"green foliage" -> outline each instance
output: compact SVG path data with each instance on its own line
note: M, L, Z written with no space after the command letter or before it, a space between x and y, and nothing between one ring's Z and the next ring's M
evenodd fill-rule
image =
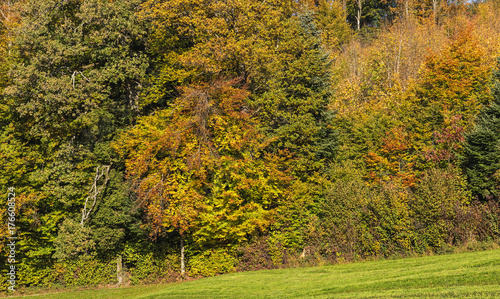
M334 50L340 49L344 44L350 40L351 36L351 31L349 25L346 20L347 15L340 2L324 0L316 1L304 1L298 1L303 3L304 9L313 11L317 26L321 33L321 39L322 43L327 49Z
M39 269L52 266L51 257L55 250L54 243L61 224L66 217L78 218L94 179L96 166L112 164L114 158L109 148L109 142L114 136L116 130L130 124L137 113L137 98L148 63L144 53L143 28L134 13L139 1L41 1L34 0L21 4L22 14L19 26L15 27L13 42L9 83L1 99L2 111L2 122L8 121L9 125L2 128L2 151L8 164L0 171L2 188L11 183L18 188L25 204L20 223L24 237L21 243L23 265ZM110 230L124 223L110 224L110 216L104 223L92 223L102 229L97 238L113 235L114 240L107 239L108 251L115 249L124 238L124 234ZM60 236L59 252L61 257L69 255L69 243L63 240L68 238L69 230ZM119 177L113 177L115 185L124 181ZM106 193L114 201L111 189ZM115 213L121 204L114 203ZM108 227L106 234L102 232L104 225ZM122 191L122 201L127 199ZM102 250L102 246L98 243L97 249Z
M0 4L0 9L1 13L0 18L0 95L3 94L3 89L8 85L9 81L8 73L10 66L9 56L11 55L12 46L13 30L18 24L19 18L19 12L17 11L18 1L2 1ZM4 105L0 104L0 115L2 114L3 106ZM0 120L2 119L0 116Z
M277 209L277 214L280 217L273 223L269 237L267 240L269 254L275 266L280 266L285 260L286 255L289 253L294 254L301 251L316 238L317 232L315 228L315 223L317 220L317 215L322 212L322 204L328 189L331 184L325 177L324 173L310 176L307 182L303 182L299 180L295 180L290 185L287 194L289 196Z
M414 196L411 202L411 208L414 214L414 225L420 237L420 241L425 250L439 248L453 241L448 238L450 231L452 230L453 220L459 210L464 208L471 200L470 192L466 188L466 184L465 180L456 168L450 167L447 169L432 169L426 172L421 181L415 189Z
M319 237L320 251L336 260L354 259L360 256L404 254L410 252L423 252L443 248L448 245L457 245L482 234L479 228L481 221L486 221L487 216L479 216L482 212L472 211L476 208L467 209L471 198L464 179L456 168L432 169L426 172L418 183L410 190L396 180L386 182L382 185L371 187L363 181L362 174L352 169L339 166L333 170L332 175L337 178L328 193L320 214Z
M359 30L365 26L374 27L380 26L382 21L389 21L393 19L393 13L390 9L395 5L395 1L379 0L348 0L347 3L347 20L351 25L351 27Z
M26 264L19 268L19 285L32 286L49 286L55 283L55 273L54 268L50 267L44 267L42 268L37 265Z
M462 166L467 176L473 194L483 200L488 200L493 199L498 200L499 196L500 172L500 59L498 65L493 77L493 85L492 90L493 100L490 105L482 109L475 127L473 131L468 134L466 139L467 141L465 151L465 155Z
M58 286L78 286L116 283L116 265L113 261L109 262L104 262L89 256L74 257L70 260L60 261L56 262L50 267L40 268L27 263L18 267L18 285L47 287Z
M396 180L374 188L369 186L362 178L362 174L346 165L337 167L333 172L337 179L330 189L320 213L320 225L319 229L324 243L323 247L326 254L337 260L353 259L360 257L373 255L378 256L382 255L386 256L408 251L412 248L416 237L411 224L411 211L408 203L410 195Z
M6 90L6 95L16 99L11 110L26 140L49 138L55 142L68 141L75 137L79 144L91 144L100 139L108 139L117 126L128 124L137 106L138 81L144 74L147 63L141 51L141 37L144 33L133 12L138 1L105 2L97 0L84 3L77 1L32 1L27 4L22 24L17 30L15 43L17 50L16 61L12 70L12 83Z
M68 218L61 224L56 240L54 241L55 251L54 257L60 259L75 259L82 255L87 256L94 250L95 244L91 237L92 230L87 227L82 227L82 225Z
M161 280L178 279L179 277L178 273L180 268L180 259L176 248L173 249L169 247L165 246L165 242L156 243L146 242L143 241L124 245L123 256L124 268L132 284L149 283L157 282Z
M67 286L72 286L91 285L116 283L116 264L112 261L104 263L96 259L83 257L84 258L77 258L70 261L66 261L54 264L53 275L55 279L52 283L58 283Z
M269 78L272 74L259 72L262 65L275 60L275 47L282 34L284 21L290 17L295 7L295 3L274 0L265 2L236 0L228 2L179 0L166 0L164 1L145 1L140 15L149 22L151 31L149 44L151 52L157 62L149 80L149 84L142 104L147 110L156 107L166 108L170 102L179 95L176 87L184 84L206 82L216 78L236 78L243 77L245 81L252 82L259 76Z
M18 255L21 285L77 285L115 282L116 256L123 257L125 273L133 284L180 279L179 243L188 258L188 272L194 276L211 276L235 271L353 260L360 258L446 251L452 246L499 238L498 193L500 160L497 129L500 107L500 74L490 95L487 87L489 54L498 53L494 21L486 27L489 33L472 30L495 10L484 5L482 21L464 14L462 3L354 0L350 1L304 0L298 1L134 0L118 1L96 0L0 1L0 195L9 187L16 188L16 225L19 229ZM463 166L469 181L468 187L455 166L466 148ZM443 37L450 34L446 44L430 44L427 37ZM0 197L0 214L6 216L6 196ZM0 237L8 236L7 221L0 223ZM5 260L6 244L0 244L0 262ZM470 190L483 201L470 203ZM464 147L464 136L478 122ZM353 36L349 24L364 31ZM425 48L433 49L423 61Z
M141 229L140 212L134 209L133 200L130 195L130 185L123 177L122 171L112 169L110 172L110 179L106 189L87 225L91 228L91 235L96 245L96 249L100 258L114 258L116 254L124 248L126 241L131 242L136 242L146 237L146 233Z
M277 232L270 235L270 236L266 241L267 243L268 253L273 266L276 267L280 267L284 263L285 251L290 247L294 248L294 244L290 244L290 239L292 239L292 243L294 240L289 235Z
M190 274L195 277L198 276L205 276L205 277L234 272L237 261L233 254L229 250L225 249L211 249L200 254L192 257L189 260L190 270Z
M17 186L27 186L29 177L27 174L29 171L27 162L33 159L35 155L27 155L23 154L28 150L25 144L19 141L18 135L16 133L13 124L8 124L3 126L0 132L0 159L4 162L0 166L0 187L4 190L10 187Z
M290 152L297 161L293 166L295 174L305 180L305 176L324 167L325 162L333 158L335 150L335 132L331 125L332 115L326 108L329 101L329 62L328 57L321 47L320 40L320 33L317 29L312 12L305 12L299 14L297 19L291 19L277 53L276 60L267 65L265 72L274 74L266 83L265 91L257 96L253 102L256 107L262 108L259 117L263 126L262 130L274 140L269 149L275 152L282 150Z

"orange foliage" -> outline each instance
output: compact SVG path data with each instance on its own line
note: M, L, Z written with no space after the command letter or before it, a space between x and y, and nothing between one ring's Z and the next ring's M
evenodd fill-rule
M416 181L416 172L414 168L415 164L415 158L412 148L411 140L407 132L401 127L395 127L386 132L386 136L382 141L382 146L380 150L380 153L370 152L365 156L365 160L368 171L368 178L376 182L382 181L399 180L406 186L413 186Z
M484 49L479 43L474 32L473 24L468 22L466 26L457 28L450 37L449 42L440 53L432 53L427 57L417 91L417 95L420 100L420 105L428 114L430 124L432 128L440 127L444 122L446 110L453 115L462 115L465 126L470 127L481 106L488 102L489 96L489 89L487 85L490 73L490 67L487 63Z
M212 82L182 87L182 95L172 104L170 109L159 111L154 115L142 118L136 126L124 134L115 146L126 158L127 174L136 184L139 205L146 209L148 219L147 224L154 236L173 229L183 235L189 235L202 245L208 242L232 243L246 240L247 236L269 227L275 215L273 211L278 206L287 175L280 167L281 159L262 152L267 143L257 129L253 114L247 102L249 92L239 85L242 80L217 80Z

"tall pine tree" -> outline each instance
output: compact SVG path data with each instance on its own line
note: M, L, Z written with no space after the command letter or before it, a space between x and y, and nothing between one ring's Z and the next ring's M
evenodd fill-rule
M321 45L320 32L317 28L314 14L306 11L299 13L297 18L290 21L277 51L275 61L264 66L265 73L270 73L274 76L264 81L264 92L260 94L258 86L252 85L253 89L257 91L254 105L260 110L259 117L263 124L263 129L270 138L274 140L268 150L275 151L287 151L293 156L294 160L291 165L296 176L305 180L314 172L323 168L325 161L332 158L335 148L335 139L334 132L329 125L333 116L327 107L330 95L329 60L327 55Z

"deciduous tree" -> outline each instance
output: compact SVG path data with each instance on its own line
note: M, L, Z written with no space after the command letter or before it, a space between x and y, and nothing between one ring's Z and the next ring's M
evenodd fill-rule
M448 45L439 53L433 53L427 58L417 91L418 105L426 111L420 115L426 117L422 121L429 124L430 129L442 128L446 117L452 115L462 115L461 122L468 130L480 108L488 101L488 89L487 84L490 71L485 63L484 51L475 36L473 28L470 24L457 30L450 37Z
M65 218L80 215L94 177L96 167L110 164L114 159L109 144L118 128L130 125L138 111L137 99L148 63L144 53L143 39L145 32L134 13L140 1L80 1L76 0L50 1L33 0L22 5L22 17L19 25L14 31L13 50L9 84L6 88L3 104L7 106L7 113L17 144L25 150L19 154L25 168L27 180L19 181L17 186L25 188L24 196L32 199L24 219L29 223L24 232L27 249L26 254L32 257L27 263L47 265L54 250L54 243L59 225ZM126 194L120 200L127 201ZM97 205L92 212L100 210Z
M169 109L161 110L153 115L142 118L136 126L124 134L116 146L127 158L127 174L135 184L138 197L138 204L146 210L147 224L153 237L173 230L181 236L181 242L187 239L196 243L190 248L240 244L256 233L266 231L274 218L273 212L280 203L288 175L280 168L279 159L263 151L266 145L264 136L258 131L258 123L249 107L248 93L237 80L218 80L211 83L181 88L181 96L173 102Z

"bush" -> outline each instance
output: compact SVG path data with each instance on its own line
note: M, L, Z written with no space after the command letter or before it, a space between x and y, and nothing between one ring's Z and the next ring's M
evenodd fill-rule
M220 249L212 249L192 257L189 259L190 271L190 276L205 276L205 277L228 273L235 272L237 263L237 259L231 254L230 250L222 248Z
M472 242L497 242L500 238L500 206L498 202L494 201L483 202L475 201L469 206L458 209L455 217L453 223L449 238L456 244L460 243L465 244Z
M54 242L55 250L54 258L61 259L67 259L89 254L93 252L95 248L95 243L92 239L92 229L88 227L82 227L79 223L67 217L61 225L58 235Z
M167 248L164 248L155 254L151 251L145 250L136 244L133 246L125 246L123 254L123 259L126 271L130 274L130 280L132 284L147 283L155 282L160 280L169 281L176 281L180 276L180 256L178 252L173 252Z
M353 168L342 167L338 169L334 169L335 173L331 175L337 178L333 185L330 188L320 209L319 218L319 225L318 232L321 236L317 241L321 246L317 246L322 254L334 261L342 261L354 259L357 255L362 254L360 239L365 238L367 227L361 220L361 213L366 206L372 196L372 192L368 186L362 179L362 175L351 171Z
M56 280L60 284L66 286L93 285L117 283L116 268L116 262L113 261L105 262L100 261L91 257L84 257L69 261L65 261L57 262L54 266L54 272Z
M394 184L386 184L373 189L369 200L362 208L360 214L360 225L362 233L360 237L360 255L389 256L396 254L403 254L412 250L416 239L411 223L411 213L408 202L411 195L407 189L403 187L401 183L396 181Z
M272 257L269 251L268 237L257 238L254 242L244 246L241 246L238 250L238 265L237 267L238 271L247 271L269 269L274 269L275 267Z
M463 242L462 237L452 237L452 232L456 224L457 215L464 216L463 212L467 205L470 201L471 195L465 188L466 184L465 180L456 169L450 166L448 169L431 169L425 173L420 183L416 186L413 197L410 203L413 214L415 231L420 235L421 244L425 250L435 250L441 248L447 244L454 245L459 241Z

